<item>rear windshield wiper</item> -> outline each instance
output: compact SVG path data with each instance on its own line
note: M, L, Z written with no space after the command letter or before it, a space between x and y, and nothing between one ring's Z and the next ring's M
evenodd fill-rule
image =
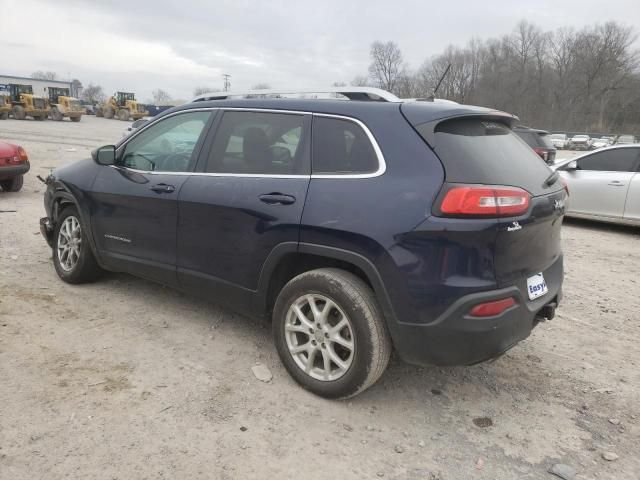
M557 171L553 171L547 178L544 182L543 184L543 188L545 187L549 187L555 183L558 179L559 178L559 174Z

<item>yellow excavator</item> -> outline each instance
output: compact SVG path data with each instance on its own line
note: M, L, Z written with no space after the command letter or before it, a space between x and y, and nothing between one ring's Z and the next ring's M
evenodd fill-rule
M8 90L4 91L1 87L4 87L0 84L0 120L7 120L12 109L12 106Z
M131 119L136 120L148 115L149 113L144 107L135 100L135 94L126 92L117 92L107 100L104 104L97 108L95 116L107 118L116 118L123 121L127 121Z
M50 113L50 118L57 121L61 121L67 116L72 122L79 122L85 110L78 99L70 96L70 92L69 88L64 88L48 87L49 103L51 108Z
M12 106L11 115L18 120L24 120L27 116L31 116L36 120L45 120L49 114L49 110L48 100L41 96L33 95L33 89L31 85L15 84L9 84L10 99Z

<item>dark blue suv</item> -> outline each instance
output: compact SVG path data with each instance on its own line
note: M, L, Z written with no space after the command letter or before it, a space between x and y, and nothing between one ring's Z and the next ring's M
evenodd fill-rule
M560 231L567 192L556 176L510 128L517 118L499 111L450 103L395 101L390 94L372 89L342 92L350 100L207 97L167 111L118 144L98 148L90 159L57 169L48 177L41 230L52 248L55 269L64 282L79 283L94 280L104 270L129 273L197 294L246 314L271 317L276 348L286 369L302 386L324 397L341 398L355 395L373 384L385 370L393 349L409 364L466 365L494 358L527 337L539 320L552 318L561 296L563 273Z

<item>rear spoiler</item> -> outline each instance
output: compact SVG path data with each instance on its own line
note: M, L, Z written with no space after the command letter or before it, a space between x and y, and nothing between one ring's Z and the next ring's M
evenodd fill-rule
M502 111L473 106L459 105L452 108L440 109L425 109L418 105L415 107L410 106L416 104L402 104L401 111L407 120L414 128L421 125L421 134L427 143L433 148L435 143L435 130L438 124L448 120L460 118L478 118L505 124L511 128L519 122L519 117Z

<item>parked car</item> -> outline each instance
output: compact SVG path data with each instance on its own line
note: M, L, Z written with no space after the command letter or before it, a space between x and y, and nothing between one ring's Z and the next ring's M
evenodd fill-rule
M513 131L521 138L548 164L553 164L556 156L556 150L550 138L549 132L542 130L534 129L523 126L514 126Z
M30 165L26 151L21 146L5 142L0 141L0 188L6 192L17 192L22 188L25 174L29 171Z
M571 216L593 219L602 221L640 225L640 156L640 144L606 147L573 159L567 159L554 166L566 182L570 193L570 199L567 214Z
M592 147L595 149L603 148L608 146L612 143L610 138L606 137L600 137L602 138L597 138L593 140Z
M95 280L104 270L126 272L197 294L248 315L271 317L275 344L284 367L299 384L319 395L331 398L351 397L372 385L385 370L393 348L403 360L413 364L468 365L496 357L523 340L541 320L552 318L561 296L563 272L560 234L566 191L557 177L512 130L514 116L484 108L432 102L402 102L389 92L363 87L343 87L330 90L362 100L236 98L242 94L224 92L210 102L207 95L163 113L117 144L100 147L88 159L56 169L47 179L41 231L53 250L53 264L61 280L73 284Z
M569 145L569 139L566 134L558 133L553 134L549 135L549 139L553 146L557 149L567 149Z
M572 137L570 141L569 148L572 150L590 150L593 145L593 141L589 135L580 134Z
M635 136L631 135L619 135L615 142L617 145L634 144L638 143L638 142Z
M122 137L125 137L133 133L140 128L150 121L153 117L147 116L146 116L132 122L123 132Z

